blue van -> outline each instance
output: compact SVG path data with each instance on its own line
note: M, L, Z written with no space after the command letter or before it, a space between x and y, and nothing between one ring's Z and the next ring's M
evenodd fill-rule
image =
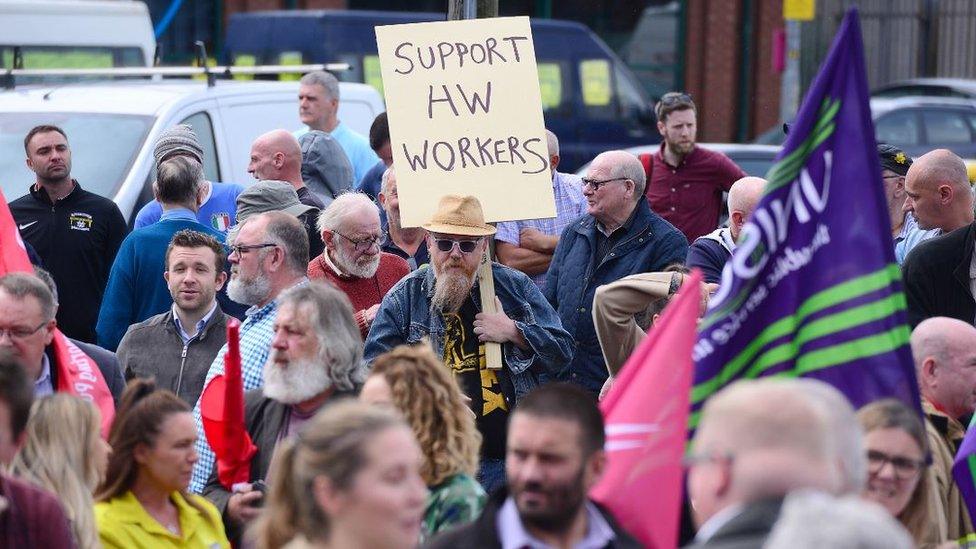
M651 104L631 71L599 37L581 23L534 18L531 22L546 124L560 139L561 158L560 171L572 172L601 152L660 142ZM232 65L346 62L353 68L338 75L341 80L368 83L383 93L374 26L445 20L444 14L343 10L238 12L230 17L224 49L225 62Z

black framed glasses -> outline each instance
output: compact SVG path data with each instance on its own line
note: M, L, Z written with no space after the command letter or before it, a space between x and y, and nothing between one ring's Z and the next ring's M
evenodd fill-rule
M343 238L354 245L355 249L358 251L364 251L370 249L374 244L381 248L386 241L386 234L381 234L377 236L367 237L360 239L354 239L342 234L338 232L333 232L333 233Z
M868 468L870 474L877 474L884 468L885 464L891 464L896 477L900 480L906 480L911 478L918 474L925 465L925 460L918 460L902 456L894 456L875 450L868 450L867 454Z
M260 243L262 244L244 245L236 245L230 246L232 253L236 253L238 256L242 256L246 253L253 250L266 248L271 247L275 247L279 245L272 243Z
M22 340L27 338L38 332L43 327L48 324L51 320L46 320L33 329L16 327L14 328L0 328L0 339L2 339L5 333L12 340Z
M456 244L461 253L467 254L473 252L482 239L464 240L445 239L439 238L432 239L440 252L451 252Z
M581 179L584 188L588 186L595 192L597 191L604 185L611 182L629 180L629 178L623 177L613 178L602 180L597 180L590 178L585 177Z

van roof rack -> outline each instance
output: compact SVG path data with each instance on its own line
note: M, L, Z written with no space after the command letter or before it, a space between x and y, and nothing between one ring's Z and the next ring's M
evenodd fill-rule
M16 88L16 76L106 77L175 76L206 76L207 86L213 87L217 78L227 79L237 75L268 75L325 71L334 72L347 71L352 67L347 63L303 64L299 65L207 66L205 49L202 42L197 42L198 52L197 61L199 66L173 66L97 68L72 69L68 68L40 69L24 69L19 53L19 48L15 48L15 59L14 68L0 68L0 87L7 90Z

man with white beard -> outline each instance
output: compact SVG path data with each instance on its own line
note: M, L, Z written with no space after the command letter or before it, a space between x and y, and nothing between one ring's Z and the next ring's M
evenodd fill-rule
M430 222L422 226L428 231L427 242L431 260L430 266L422 266L393 288L380 305L366 342L365 355L367 363L398 345L429 341L435 352L453 372L461 388L470 399L483 438L479 479L487 491L505 482L504 461L508 414L519 400L548 376L553 378L570 362L574 344L571 337L562 327L556 313L530 278L523 273L497 263L492 263L497 313L482 311L476 273L495 227L486 224L480 203L475 197L450 195L442 198ZM501 343L503 368L490 370L485 364L485 342Z
M410 269L406 261L399 256L380 250L386 238L380 226L379 210L369 197L363 193L352 192L339 195L319 216L317 225L326 249L308 264L307 274L311 280L324 279L346 294L351 301L362 338L366 337L383 297L397 282L409 273Z
M230 231L230 253L227 260L231 263L231 277L228 286L228 296L236 302L250 306L240 327L240 347L243 387L245 391L259 388L263 383L263 369L268 358L273 336L273 323L279 307L278 297L286 290L308 282L305 273L308 255L308 238L305 228L293 215L278 210L250 216ZM195 464L189 490L199 494L206 485L214 465L214 457L203 430L198 402L194 410L198 438L195 446L200 459ZM217 354L206 376L204 386L214 377L224 372L224 358L228 350L226 343Z
M245 393L245 426L257 450L251 460L250 482L229 492L219 481L214 469L202 494L212 501L221 512L229 539L238 540L245 527L260 513L264 492L255 482L268 478L275 448L280 442L295 436L299 429L325 405L345 396L354 396L364 378L361 341L351 305L343 293L327 284L313 283L291 288L278 298L279 306L273 327L272 348L263 372L263 387Z

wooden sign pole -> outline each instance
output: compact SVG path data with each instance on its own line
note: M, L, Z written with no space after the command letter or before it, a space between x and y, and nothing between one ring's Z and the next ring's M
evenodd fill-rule
M497 312L495 291L492 270L492 264L490 252L486 251L478 272L481 307L482 312L487 313L493 313ZM497 370L502 368L502 353L501 344L494 342L485 342L485 355L487 368Z

